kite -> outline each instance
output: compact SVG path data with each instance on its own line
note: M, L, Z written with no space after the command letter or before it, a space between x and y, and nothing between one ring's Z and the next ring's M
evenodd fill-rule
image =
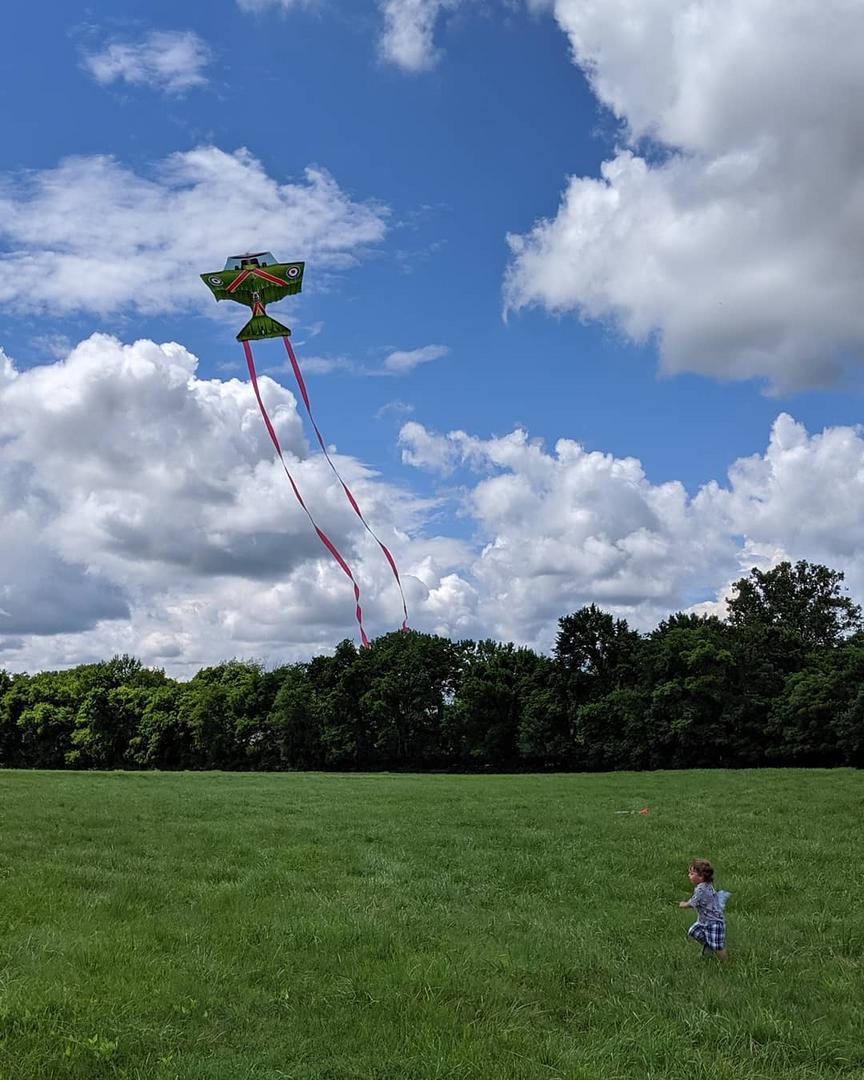
M348 564L327 534L320 528L306 504L288 467L277 435L262 399L251 345L251 341L277 337L282 338L308 416L320 446L349 503L367 531L377 543L389 564L401 596L403 613L402 630L408 630L407 605L397 565L390 551L374 532L364 516L354 496L340 474L330 455L312 411L310 398L300 366L290 340L291 330L266 314L266 305L301 292L305 262L279 263L269 251L228 257L223 270L199 275L218 301L227 299L247 305L251 310L251 317L236 336L243 346L253 390L266 428L297 500L308 518L316 534L351 582L354 594L361 644L366 648L370 644L363 625L360 588Z
M265 338L290 336L290 330L266 314L265 305L301 291L304 267L304 262L278 263L269 251L229 257L222 271L201 275L202 279L212 291L217 301L229 299L250 306L253 315L237 335L237 340L243 342Z

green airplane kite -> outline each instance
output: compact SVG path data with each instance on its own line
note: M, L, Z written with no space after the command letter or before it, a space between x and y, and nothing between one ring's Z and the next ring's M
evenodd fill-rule
M304 262L278 263L270 252L261 252L229 257L222 271L202 274L201 278L213 293L217 301L228 299L250 306L253 316L237 335L238 342L274 337L289 337L292 331L266 314L265 306L301 291L304 266Z

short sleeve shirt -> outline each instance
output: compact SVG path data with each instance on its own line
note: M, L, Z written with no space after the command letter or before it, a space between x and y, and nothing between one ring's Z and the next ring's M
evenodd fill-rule
M701 881L695 888L694 892L689 901L691 907L697 910L699 923L705 925L718 922L725 922L724 917L717 893L711 883Z

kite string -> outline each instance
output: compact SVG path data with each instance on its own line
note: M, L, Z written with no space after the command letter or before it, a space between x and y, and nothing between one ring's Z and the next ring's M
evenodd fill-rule
M363 625L360 601L360 589L347 562L327 535L318 525L305 503L292 475L287 466L280 443L261 396L251 345L248 341L242 341L250 377L259 408L267 430L297 500L309 519L318 537L351 581L353 586L356 606L356 616L360 631L362 646L367 648L370 644Z
M331 469L337 478L350 504L368 532L378 544L389 564L397 584L402 601L403 617L402 630L408 631L408 616L406 600L398 569L394 558L387 546L383 543L368 523L350 489L341 476L328 451L311 409L311 403L301 369L289 338L286 335L283 339L289 358L306 410L320 446Z

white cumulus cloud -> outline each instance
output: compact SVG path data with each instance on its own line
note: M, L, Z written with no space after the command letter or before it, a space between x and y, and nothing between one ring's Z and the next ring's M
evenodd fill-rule
M106 42L99 51L85 53L82 61L85 68L99 83L106 85L119 80L133 85L145 85L173 95L207 83L205 71L212 58L211 51L205 41L192 31L151 31L138 40L114 40Z
M459 582L459 630L549 647L557 617L593 601L647 630L667 614L725 595L728 583L747 573L752 565L769 566L786 557L821 562L844 572L853 595L864 600L864 429L833 427L813 436L785 413L776 419L766 453L733 462L725 483L709 482L691 497L679 482L652 484L638 460L591 451L568 439L559 440L551 452L520 430L485 440L460 431L439 435L413 420L402 426L400 437L405 462L450 477L460 468L466 476L458 490L461 513L476 527L476 544L470 560L440 578L451 594Z
M67 158L54 168L22 176L0 177L0 249L5 260L15 259L16 272L0 279L0 303L13 310L27 311L37 293L56 313L87 311L104 315L129 307L149 315L198 304L208 312L215 306L197 274L223 267L226 256L238 251L269 249L286 260L301 252L320 267L339 268L350 266L365 249L383 239L388 211L378 203L353 201L324 169L308 168L301 180L283 182L269 176L262 165L247 149L228 153L212 145L170 155L150 176L139 175L109 156Z
M406 462L448 475L462 465L472 478L461 489L462 512L475 522L479 550L463 574L476 588L475 619L496 637L548 644L557 617L591 601L625 615L640 625L650 625L659 614L687 605L691 594L702 595L735 566L735 542L709 521L678 482L652 485L636 458L618 459L562 438L550 452L522 430L485 440L457 431L441 437L414 422L407 423L400 432Z
M0 562L1 635L23 641L20 663L58 663L130 649L158 662L180 656L184 665L229 655L291 655L293 650L314 650L353 633L351 585L316 537L276 459L248 383L198 378L196 359L180 345L141 341L128 345L98 334L76 347L63 361L32 368L0 382L0 508L5 530ZM265 376L260 379L262 394L300 491L315 517L362 580L369 627L393 629L402 615L389 568L348 505L322 454L310 454L293 395ZM332 455L378 533L399 557L414 515L411 502L354 459ZM410 576L410 558L403 566L409 596L426 588Z
M510 309L532 304L616 322L633 339L657 338L666 371L697 371L721 377L763 377L784 388L828 383L864 350L864 265L859 240L864 220L864 113L854 105L864 95L864 74L859 45L864 29L864 6L844 0L813 4L803 0L726 0L712 5L696 0L557 0L550 6L599 99L621 119L628 144L603 165L601 178L571 177L555 218L538 221L528 233L509 237L513 256L504 287ZM666 153L648 155L640 148L643 137L660 144Z
M746 536L749 542L776 562L779 555L826 563L845 570L850 586L864 599L864 427L835 426L813 435L785 412L775 420L765 454L739 459L729 468L729 486L707 484L700 496L721 525L731 531Z
M0 653L4 667L33 670L129 652L181 674L230 656L255 656L274 662L310 656L355 633L351 584L318 541L278 464L247 382L199 378L196 359L183 346L94 335L63 358L21 372L0 352L0 513L5 533L0 555ZM411 626L456 637L495 637L548 649L560 616L593 601L647 630L671 611L699 606L720 610L727 585L754 566L803 557L844 571L853 596L864 600L864 429L838 426L812 433L785 413L776 419L764 452L731 463L727 477L689 494L680 482L654 483L635 458L619 458L563 438L549 448L520 430L488 439L464 432L438 433L411 419L401 427L404 461L446 478L431 498L388 483L354 457L333 455L373 527L397 559L407 594ZM262 393L305 501L355 571L370 632L396 629L402 608L388 564L349 506L321 453L311 453L293 393L263 375ZM449 534L444 511L457 513L459 536Z

